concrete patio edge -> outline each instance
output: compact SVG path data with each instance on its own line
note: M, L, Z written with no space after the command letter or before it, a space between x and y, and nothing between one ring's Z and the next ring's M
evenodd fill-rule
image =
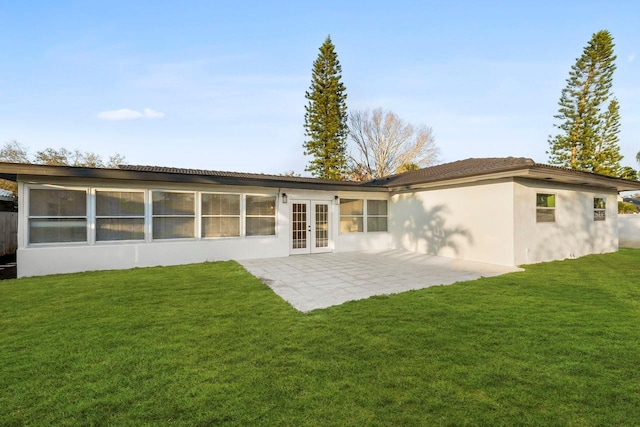
M388 295L432 286L445 285L513 272L524 271L520 268L453 259L398 250L388 250L299 255L277 258L270 258L239 261L242 266L253 275L259 278L277 294L298 310L303 312L330 307L349 301L364 299L377 295Z

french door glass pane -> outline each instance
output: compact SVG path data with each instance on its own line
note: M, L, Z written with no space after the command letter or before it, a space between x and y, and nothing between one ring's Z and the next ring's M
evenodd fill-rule
M328 247L328 206L324 204L317 204L315 207L315 248L321 248Z
M292 249L303 249L307 248L307 205L304 203L292 203Z

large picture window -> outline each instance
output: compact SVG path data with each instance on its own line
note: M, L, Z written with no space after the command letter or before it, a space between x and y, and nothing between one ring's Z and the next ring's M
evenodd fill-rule
M246 236L254 236L275 235L275 216L276 196L268 196L246 195Z
M367 200L367 232L387 232L387 200Z
M153 230L153 239L162 239L191 238L195 237L195 193L182 192L152 191L152 198Z
M30 189L29 194L29 243L87 242L87 215L86 190Z
M538 193L536 196L536 222L555 222L555 218L556 198L554 194L546 194Z
M606 199L604 198L600 198L596 197L595 199L594 197L594 221L605 221L606 219Z
M361 199L340 199L340 232L342 233L363 232L364 210L363 212L364 201Z
M211 194L203 193L201 197L201 204L202 226L201 237L234 237L240 235L240 195L236 194Z
M96 241L140 240L144 240L145 213L144 198L144 193L140 191L135 192L129 191L99 191L96 191Z

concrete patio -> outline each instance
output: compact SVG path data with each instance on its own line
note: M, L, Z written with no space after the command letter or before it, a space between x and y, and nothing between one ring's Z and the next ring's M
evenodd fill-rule
M287 257L239 261L250 273L259 278L277 294L298 310L305 312L341 304L348 301L363 299L376 295L392 294L439 285L444 285L523 270L519 268L458 260L398 250L382 251L349 252L291 256Z

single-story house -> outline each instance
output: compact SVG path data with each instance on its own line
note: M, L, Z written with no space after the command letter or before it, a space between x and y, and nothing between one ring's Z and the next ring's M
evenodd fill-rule
M617 197L619 191L640 190L640 183L536 163L529 158L469 158L367 182L338 182L311 178L145 166L125 165L115 169L0 163L0 178L18 181L19 215L17 260L19 277L83 271L192 263L218 260L258 258L345 251L399 249L467 260L514 266L618 250Z

